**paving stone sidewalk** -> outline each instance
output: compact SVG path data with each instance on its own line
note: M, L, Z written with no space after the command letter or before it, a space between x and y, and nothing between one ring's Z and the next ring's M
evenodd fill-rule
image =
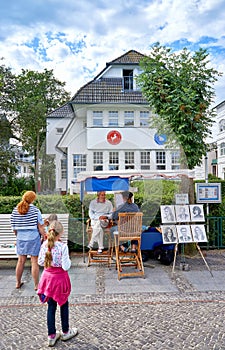
M203 350L218 349L225 349L224 326L225 296L225 256L224 251L208 251L205 256L213 276L210 273L201 257L197 255L192 258L185 258L185 263L189 265L190 271L180 270L181 257L177 257L174 273L172 273L172 266L165 266L154 260L148 260L145 264L146 278L125 278L118 281L115 266L110 269L103 265L93 265L88 267L81 256L73 256L70 274L72 285L72 291L70 299L70 320L71 326L76 326L79 330L78 336L66 342L58 341L55 349L82 349L89 350L106 349L137 350L158 349L162 350L173 349L199 349ZM33 289L33 284L31 279L29 263L25 270L24 278L25 283L21 290L15 290L15 262L0 261L0 315L1 319L0 328L0 349L47 349L46 313L47 307L40 304L38 298ZM57 314L57 328L60 329L60 318L58 309Z

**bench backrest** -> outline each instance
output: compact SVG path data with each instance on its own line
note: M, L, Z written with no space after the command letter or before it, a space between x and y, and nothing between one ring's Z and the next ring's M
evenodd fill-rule
M0 258L15 258L17 257L15 245L16 243L16 238L14 233L11 228L10 221L11 214L0 214ZM62 241L66 243L67 243L68 239L69 214L57 214L58 218L59 221L63 224L64 228L64 232L62 236ZM47 218L50 214L42 214L43 219Z

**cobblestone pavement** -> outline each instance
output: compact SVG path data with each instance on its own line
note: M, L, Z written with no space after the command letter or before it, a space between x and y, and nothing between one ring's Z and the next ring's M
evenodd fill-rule
M111 293L105 293L107 269L103 266L96 265L93 269L96 273L96 294L88 294L70 295L70 320L71 326L79 327L79 333L76 337L66 342L57 341L55 349L109 350L153 350L158 349L162 350L173 349L177 350L184 349L216 350L225 349L224 321L225 307L225 290L213 290L214 277L207 275L212 284L212 290L200 291L190 281L187 274L179 269L180 257L177 257L175 274L171 274L171 266L162 265L150 260L145 265L154 264L163 275L167 275L171 284L175 286L175 291L167 292ZM40 304L37 296L21 296L18 292L9 296L0 297L0 314L1 320L0 329L1 333L0 350L19 349L47 349L46 316L47 306ZM217 276L225 270L224 252L207 252L207 261L213 273ZM197 256L193 258L186 258L185 263L189 264L193 274L206 269L201 257ZM57 311L57 328L60 329L59 311ZM79 265L75 269L80 269Z

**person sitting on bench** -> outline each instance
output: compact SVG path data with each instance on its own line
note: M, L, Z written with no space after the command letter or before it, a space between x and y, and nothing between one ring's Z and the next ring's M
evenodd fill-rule
M92 234L91 239L89 243L88 248L91 249L93 248L95 242L97 242L98 246L98 253L102 253L103 249L104 249L103 242L104 229L108 226L109 221L111 218L113 210L113 206L111 202L110 201L106 199L106 195L105 191L101 191L97 193L97 198L92 200L90 203L89 208L89 216L91 220Z
M132 202L133 193L129 192L130 191L126 191L122 193L122 195L124 203L119 206L118 209L113 212L112 217L113 222L117 223L119 215L118 216L119 213L134 212L138 212L140 211L138 205ZM137 241L131 241L131 252L134 253L136 252ZM125 243L124 244L120 246L121 251L127 252L128 250L128 245L129 244ZM110 229L112 236L116 230L117 232L117 224Z

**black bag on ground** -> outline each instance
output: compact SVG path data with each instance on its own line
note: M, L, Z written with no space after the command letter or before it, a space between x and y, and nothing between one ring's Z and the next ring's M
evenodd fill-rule
M170 245L166 246L164 245L160 245L154 249L154 255L155 259L160 261L161 263L165 265L169 265L173 262L174 258L174 245Z

